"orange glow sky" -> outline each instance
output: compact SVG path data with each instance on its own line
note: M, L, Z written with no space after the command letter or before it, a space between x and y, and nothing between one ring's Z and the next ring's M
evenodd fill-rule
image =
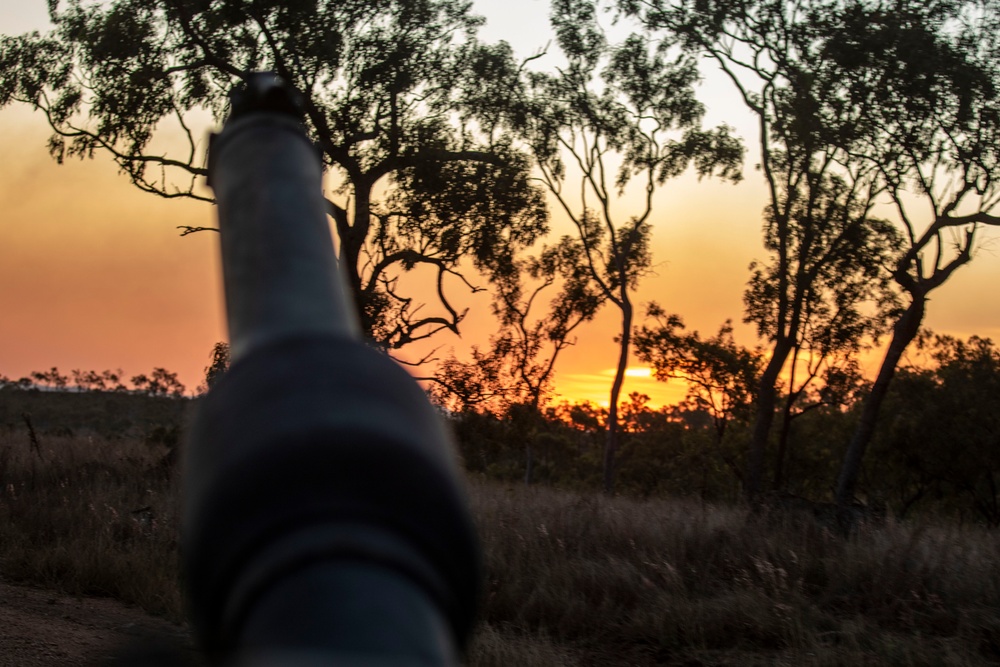
M135 190L105 157L57 165L46 153L47 130L42 119L21 106L0 110L0 144L5 149L0 167L0 374L13 379L56 365L64 374L72 369L123 369L128 376L148 372L157 365L177 372L190 391L202 381L212 345L225 336L215 233L179 237L175 226L214 224L211 205L183 200L164 200ZM680 313L689 327L711 336L727 317L737 322L736 337L743 345L755 345L752 329L740 323L742 293L750 260L764 257L760 241L760 217L765 195L753 166L756 160L751 136L744 183L736 186L686 177L668 183L658 196L654 222L654 274L645 279L634 302L642 304L654 299L671 312ZM976 259L933 295L926 324L936 332L1000 338L1000 249L996 234L985 233ZM557 391L565 398L606 403L615 359L616 310L606 308L594 322L580 330L578 344L566 351L557 368ZM475 296L462 338L442 336L435 343L461 352L473 343L483 343L496 326L488 307L488 297ZM0 31L14 34L39 25L46 3L34 0L30 10L0 0ZM654 382L636 364L622 394L637 390L652 395L654 406L678 400L684 387ZM745 119L724 116L734 105L710 83L705 89L712 124L724 119L744 130ZM483 36L488 39L511 38L498 13ZM520 37L527 53L545 44L545 32ZM522 0L524 7L545 19L546 3ZM504 4L506 16L519 16L518 27L529 23ZM480 11L491 3L476 3Z

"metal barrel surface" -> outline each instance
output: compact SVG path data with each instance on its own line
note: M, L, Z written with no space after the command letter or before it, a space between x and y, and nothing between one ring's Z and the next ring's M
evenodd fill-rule
M200 642L214 658L252 667L326 665L455 665L473 619L479 582L480 556L450 438L439 415L415 381L389 357L364 343L334 255L321 188L322 166L300 123L286 112L252 111L230 120L211 146L210 178L218 203L226 302L234 364L205 397L192 426L184 457L182 556L189 613Z

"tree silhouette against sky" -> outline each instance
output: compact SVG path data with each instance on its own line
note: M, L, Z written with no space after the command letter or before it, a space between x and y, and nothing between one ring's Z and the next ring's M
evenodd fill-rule
M899 255L897 234L872 214L873 208L912 185L917 193L923 189L908 158L897 159L887 148L904 138L892 128L916 121L942 128L935 109L940 95L952 95L935 83L963 58L952 48L949 53L957 58L949 66L935 49L950 41L961 44L946 18L959 16L979 3L903 1L883 9L880 2L825 0L791 3L784 0L754 0L738 3L710 0L623 0L620 5L665 40L678 40L693 52L707 56L725 72L759 122L761 167L770 192L765 215L765 246L772 257L754 267L746 299L747 317L773 347L759 387L757 415L750 444L745 494L754 501L763 489L766 451L772 430L780 373L809 330L806 318L817 313L858 337L883 329L878 317L864 327L856 326L865 312L892 317L894 292L885 288L889 275L898 280L905 272L921 248ZM902 221L911 244L918 238ZM848 335L841 343L857 345ZM937 153L947 159L949 148Z
M699 177L715 175L734 181L739 180L744 148L725 126L709 130L701 129L704 108L693 93L698 74L694 59L660 48L636 32L617 43L610 43L599 21L600 4L594 0L558 0L552 4L551 19L558 47L568 63L555 74L536 72L529 74L528 96L519 115L520 131L530 146L543 182L555 199L560 212L571 220L584 251L585 265L600 294L620 312L617 361L610 394L604 462L604 489L612 493L618 441L618 402L629 359L634 314L633 293L651 261L649 242L653 221L653 199L657 189L692 166ZM639 192L639 206L629 215L625 191L632 185Z
M199 180L206 174L204 132L227 113L228 93L250 70L274 70L301 94L309 134L319 148L329 175L329 212L335 226L341 262L358 301L365 330L380 345L395 350L444 330L457 331L466 311L454 304L455 294L478 287L466 272L470 266L489 277L512 270L512 257L546 230L547 217L541 192L531 182L528 158L512 148L498 121L512 92L504 86L518 68L507 45L485 45L475 38L482 20L459 0L359 0L228 3L190 2L186 0L117 0L108 4L50 3L53 31L0 38L0 107L19 101L43 113L53 131L48 147L55 158L104 156L113 160L138 188L162 196L210 200ZM436 286L426 307L406 288L404 275L417 269Z

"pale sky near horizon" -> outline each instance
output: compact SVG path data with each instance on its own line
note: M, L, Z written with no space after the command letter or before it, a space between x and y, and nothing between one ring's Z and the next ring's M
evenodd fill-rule
M26 108L13 106L0 111L0 143L5 151L0 167L0 374L13 378L57 365L61 371L122 368L129 375L149 372L155 365L177 371L189 390L200 384L212 345L225 336L215 234L205 233L179 239L175 226L212 224L212 207L192 201L164 200L135 190L104 156L58 165L47 155L45 122ZM713 71L707 71L701 97L710 110L705 123L729 122L743 133L749 149L742 184L735 186L686 176L667 183L658 196L654 224L654 274L644 280L635 301L640 305L652 300L681 315L691 328L711 336L727 318L734 319L738 343L755 345L752 328L741 324L743 290L750 260L765 257L760 242L761 212L765 202L759 174L755 172L756 146L742 109ZM986 234L975 260L932 296L926 325L938 332L964 336L975 334L1000 339L1000 257L995 235ZM580 332L578 344L566 351L557 367L556 390L566 398L606 403L615 358L616 311L608 309ZM521 57L531 55L549 41L546 0L516 0L499 4L478 0L474 7L488 18L480 37L488 41L507 39ZM0 33L13 34L46 27L45 0L0 0ZM481 295L469 300L473 308L460 338L441 336L435 343L461 351L474 342L483 343L496 326L488 307L488 298ZM684 389L630 376L622 394L638 390L653 396L654 406L678 399Z

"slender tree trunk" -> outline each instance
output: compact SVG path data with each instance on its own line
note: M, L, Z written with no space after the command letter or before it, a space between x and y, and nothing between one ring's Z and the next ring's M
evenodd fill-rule
M532 421L536 423L534 428L529 429L529 436L525 438L525 450L526 462L524 484L529 487L533 482L534 478L535 459L534 452L531 446L538 432L538 427L542 421L539 405L541 401L541 382L538 386L532 389L530 403L530 414Z
M779 435L778 446L775 463L775 473L773 485L772 487L774 491L781 491L785 483L784 475L787 456L787 447L791 429L792 419L791 411L795 398L790 392L785 401L782 418L781 428Z
M790 433L792 418L792 407L799 394L794 391L799 348L795 348L792 360L788 385L788 392L784 402L781 427L779 434L777 452L776 456L774 481L772 487L773 491L781 491L784 484L784 473L787 454L787 445Z
M763 476L766 448L773 421L777 395L777 378L793 346L789 339L779 339L776 343L771 357L761 377L757 398L757 407L749 449L744 490L745 499L752 505L756 502L763 486Z
M363 287L361 273L361 265L360 256L368 230L370 217L370 194L364 187L358 186L355 189L354 216L354 225L347 228L346 233L340 234L340 255L339 259L343 270L347 275L350 287L359 298L362 293Z
M366 286L363 279L361 254L370 224L371 208L370 191L362 185L355 185L354 226L345 225L345 232L340 234L340 254L339 259L340 269L346 276L365 338L372 339L377 313L372 313L369 305L370 293L365 289L374 287L371 281Z
M853 502L857 481L866 449L874 432L879 413L899 361L908 345L916 337L925 312L925 297L921 295L914 295L913 300L893 328L892 338L884 356L877 378L864 402L860 419L846 452L838 478L835 494L836 505L841 508L845 508Z
M619 359L613 384L611 390L604 459L603 481L605 494L611 495L614 490L615 462L618 446L618 402L627 367L629 353L633 312L632 305L623 287L621 308L622 312L622 329L620 341Z
M525 445L526 464L524 482L526 486L530 486L533 482L534 462L533 453L530 442Z

